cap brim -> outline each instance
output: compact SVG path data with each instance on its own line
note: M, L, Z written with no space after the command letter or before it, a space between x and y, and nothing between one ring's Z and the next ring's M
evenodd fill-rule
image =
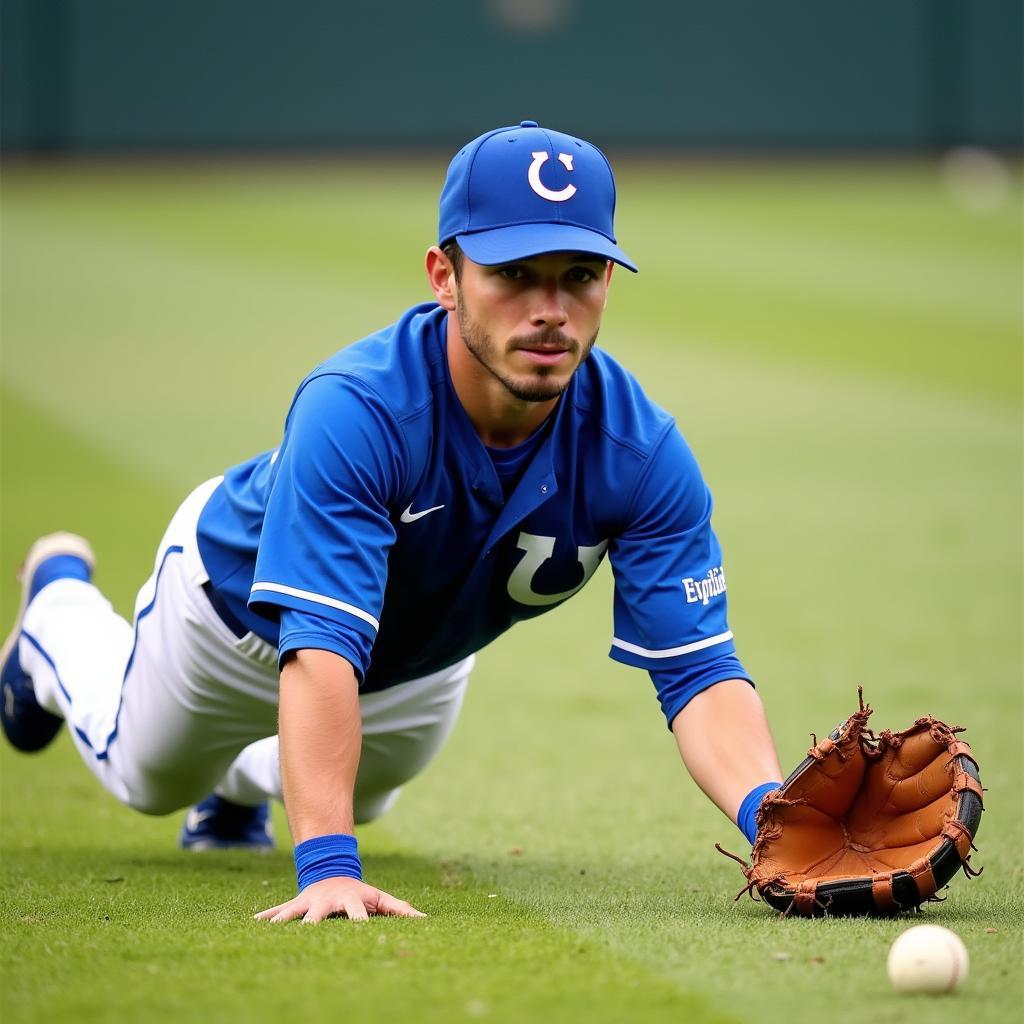
M639 269L616 244L600 233L573 225L556 223L534 223L517 225L457 235L456 239L467 256L476 263L488 266L512 262L551 252L574 252L592 254L612 260L635 273Z

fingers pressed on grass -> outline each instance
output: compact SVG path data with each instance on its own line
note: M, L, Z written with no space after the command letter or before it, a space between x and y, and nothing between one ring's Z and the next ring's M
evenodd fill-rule
M287 904L282 904L280 905L266 909L255 914L253 919L264 921L272 920L276 915L280 913Z
M425 917L426 915L404 900L397 899L389 894L382 892L375 913L392 916L417 917Z
M290 900L283 903L261 911L254 915L256 919L264 920L268 920L288 909L293 900Z
M346 897L343 902L345 912L349 919L353 921L367 921L369 916L361 898L354 895Z
M302 924L317 924L331 915L333 909L329 906L325 906L317 903L313 903L308 910L301 918Z
M290 920L304 913L307 908L306 902L297 897L287 902L264 910L254 915L254 919L273 923L277 923Z
M312 897L304 893L284 903L262 911L254 915L254 919L276 923L286 922L299 918L305 923L315 924L333 916L344 916L353 921L366 922L371 915L408 917L423 917L427 916L404 900L398 899L386 892L360 883L355 886L355 890L328 893L320 892Z

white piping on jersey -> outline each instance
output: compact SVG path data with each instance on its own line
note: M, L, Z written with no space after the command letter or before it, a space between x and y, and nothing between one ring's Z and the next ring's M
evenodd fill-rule
M298 598L343 611L371 625L375 631L379 631L379 621L367 612L354 606L329 597L280 584L268 582L256 582L251 589L251 596L260 591L277 593Z
M613 636L612 645L633 654L653 658L667 658L686 654L704 649L727 641L733 638L731 630L720 634L688 644L668 649L658 650L650 650L617 638Z

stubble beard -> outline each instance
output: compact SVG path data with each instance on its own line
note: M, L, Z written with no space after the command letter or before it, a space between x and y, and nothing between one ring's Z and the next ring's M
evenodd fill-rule
M566 390L576 371L588 357L597 339L597 331L582 347L582 355L572 373L563 380L556 377L558 367L537 366L529 377L514 378L500 372L493 363L496 347L493 339L472 317L459 295L456 300L456 312L462 339L469 351L482 367L501 383L512 396L522 401L534 403L546 402L558 397ZM580 343L555 328L549 328L527 338L512 337L508 341L512 348L530 343L559 344L574 352L580 349Z

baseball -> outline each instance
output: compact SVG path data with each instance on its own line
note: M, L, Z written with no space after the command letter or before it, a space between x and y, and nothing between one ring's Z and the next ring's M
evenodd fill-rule
M912 927L900 934L890 948L886 968L890 980L896 991L908 993L947 993L955 991L967 978L969 969L968 951L957 934L946 928L936 925L926 924Z

